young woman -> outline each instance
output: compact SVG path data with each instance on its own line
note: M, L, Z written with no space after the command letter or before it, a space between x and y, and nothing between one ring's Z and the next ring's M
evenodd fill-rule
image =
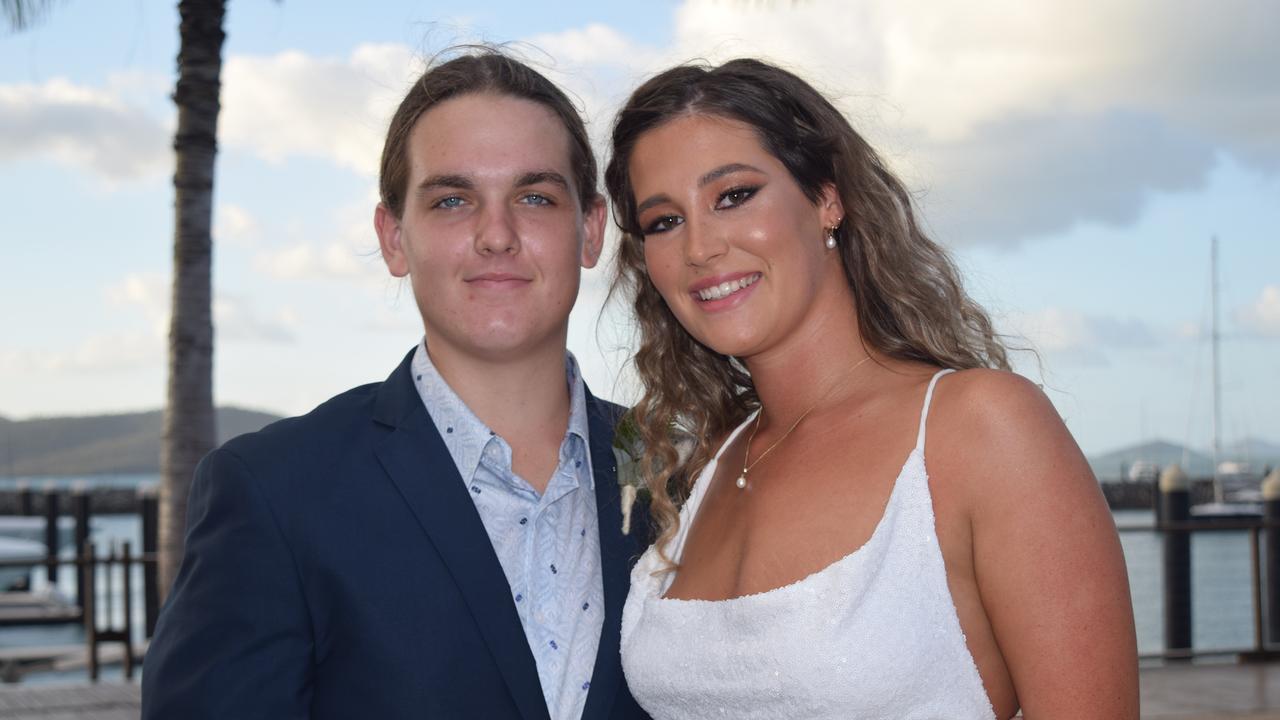
M1022 709L1027 718L1136 718L1138 713L1135 639L1124 562L1111 518L1087 464L1050 403L1035 385L1008 371L1006 353L983 310L967 297L949 257L917 226L908 192L829 101L790 72L753 60L736 60L717 67L683 66L666 71L637 89L618 116L606 180L624 234L616 282L631 292L643 338L635 361L645 392L631 416L647 448L644 466L658 538L634 569L621 632L624 669L632 693L655 718L1009 718ZM677 454L673 427L694 436L693 453Z

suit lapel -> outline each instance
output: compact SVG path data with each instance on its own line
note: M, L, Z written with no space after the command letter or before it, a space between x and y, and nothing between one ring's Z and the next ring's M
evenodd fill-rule
M619 641L622 610L628 593L632 562L638 553L637 543L647 529L644 524L633 525L631 535L621 533L622 517L615 461L612 449L613 434L618 414L610 405L596 399L587 392L591 457L597 504L605 611L598 651L590 688L582 717L586 720L608 717L622 680Z
M535 662L511 597L510 588L484 526L451 457L421 401L410 377L410 354L379 390L373 419L394 429L377 448L378 458L434 546L471 609L473 619L525 720L549 720Z

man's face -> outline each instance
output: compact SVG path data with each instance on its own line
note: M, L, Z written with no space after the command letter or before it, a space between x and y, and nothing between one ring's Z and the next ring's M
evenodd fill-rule
M582 209L570 159L570 137L554 112L532 101L496 94L469 94L440 103L417 120L408 142L409 177L403 217L397 218L380 204L374 217L385 262L394 277L409 275L432 354L499 362L522 358L536 351L563 351L570 312L579 290L580 268L595 266L603 239L604 207L600 200Z

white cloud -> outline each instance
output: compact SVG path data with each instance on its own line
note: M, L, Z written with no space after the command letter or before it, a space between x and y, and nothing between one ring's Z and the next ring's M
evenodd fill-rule
M578 102L600 162L605 162L609 130L615 113L630 92L643 78L654 70L676 61L669 49L661 49L638 44L620 32L606 25L595 23L583 27L536 35L527 39L527 46L540 52L527 51L521 44L513 48L520 57L545 74Z
M1146 0L1117 3L1095 0L1072 3L938 3L919 0L745 4L687 0L676 13L676 55L721 60L743 55L762 56L792 69L835 98L861 132L890 159L912 186L928 190L923 205L945 242L1011 244L1087 222L1128 224L1138 217L1150 193L1188 190L1204 184L1217 152L1231 153L1247 165L1275 171L1280 163L1280 90L1272 69L1280 65L1280 43L1273 42L1280 6L1267 0L1230 0L1214 7Z
M223 69L223 111L220 121L220 137L230 145L239 145L273 162L296 156L321 158L366 175L375 175L387 122L412 79L421 71L422 63L407 46L389 45L360 45L346 58L321 58L294 51L268 56L231 55Z
M215 331L215 340L283 342L292 342L299 322L298 314L287 306L265 313L259 310L250 298L215 291L213 303L213 320ZM163 346L169 332L171 285L168 275L154 274L131 274L105 289L105 294L109 302L140 309L150 328L149 343L164 352Z
M1088 116L1016 116L972 130L974 134L964 141L922 143L915 158L916 173L928 177L922 201L928 219L944 242L1012 245L1030 238L1065 231L1082 221L1123 227L1137 221L1151 193L1187 191L1201 187L1214 165L1214 149L1197 137L1169 126L1159 116L1118 113Z
M1236 319L1239 324L1249 331L1263 336L1280 338L1280 285L1267 285L1261 292L1256 300L1250 305L1239 310L1236 314Z
M164 124L138 106L125 103L116 92L75 84L63 79L52 79L40 85L21 84L0 86L0 160L47 155L71 166L84 168L109 181L132 180L161 173L171 165L171 155L168 149L170 132Z
M253 341L273 343L292 343L296 338L295 332L299 324L299 316L291 308L285 307L266 315L259 312L244 298L220 294L213 302L214 325L216 341Z
M108 300L116 305L135 306L141 310L155 337L163 338L168 331L170 312L171 285L168 276L155 273L131 273L117 283L106 288L105 295Z
M165 356L162 339L150 332L126 332L90 336L73 348L50 350L0 350L0 368L6 376L14 377L32 372L57 374L114 372L163 365Z
M869 93L902 110L903 119L926 132L933 140L955 140L969 136L973 129L1005 117L1050 111L1082 115L1145 106L1182 119L1213 123L1216 133L1268 134L1274 142L1280 130L1252 115L1264 97L1273 108L1280 98L1271 70L1280 60L1280 49L1272 36L1280 8L1268 0L1227 0L1212 7L1147 0L1116 3L1105 0L1083 0L1072 4L984 2L938 4L929 0L870 0L853 4L831 0L744 7L715 0L687 0L677 14L678 46L717 58L746 54L767 55L860 98ZM1210 95L1224 103L1207 108L1201 104Z
M282 246L265 249L255 254L252 264L254 270L271 278L282 280L336 280L351 281L370 286L385 283L390 277L382 261L377 240L372 225L372 209L378 201L375 190L362 201L350 204L334 210L330 215L329 226L335 229L322 237L310 237Z
M663 56L655 49L639 45L625 35L611 27L600 23L593 23L583 27L532 36L526 41L531 45L544 51L549 59L556 64L564 63L570 66L590 66L596 69L603 67L616 66L632 70L645 69L662 60ZM538 61L535 55L531 60Z
M615 108L644 76L675 62L700 57L763 56L791 68L831 95L923 198L927 217L945 243L1013 244L1089 221L1124 226L1140 215L1151 193L1192 190L1204 183L1218 153L1231 153L1248 166L1280 170L1280 96L1269 69L1280 64L1280 47L1265 30L1280 20L1280 6L1268 0L1228 0L1213 9L1148 0L1120 3L1092 0L1074 4L936 3L921 0L744 4L689 0L677 9L672 43L665 47L643 46L618 29L597 23L529 37L519 52L581 100L593 138L602 151ZM230 55L224 65L221 140L272 161L298 157L321 158L370 177L375 175L387 120L426 58L402 44L364 44L344 57L321 57L293 51L269 55ZM133 162L164 157L165 133L149 133L152 153L112 152L121 145L74 139L57 151L116 173L129 172ZM78 96L78 103L125 124L152 122L103 91L45 86L44 94ZM330 249L319 246L269 264L287 273L304 266L330 273L351 271ZM0 141L0 154L30 151L30 143Z
M261 253L255 257L253 263L256 270L276 279L291 280L307 279L312 280L341 279L383 279L378 273L382 260L377 257L363 257L346 243L331 242L320 245L304 242L300 242L281 248Z
M1078 364L1102 365L1107 363L1107 350L1153 348L1165 343L1165 334L1154 329L1139 319L1086 314L1075 310L1058 307L1048 307L1032 313L1016 313L996 319L999 331L1013 337L1014 345L1018 344L1017 338L1025 338L1034 350Z
M228 204L220 204L216 210L212 232L215 244L220 245L224 243L240 247L248 246L252 240L256 239L260 231L258 220L240 205Z

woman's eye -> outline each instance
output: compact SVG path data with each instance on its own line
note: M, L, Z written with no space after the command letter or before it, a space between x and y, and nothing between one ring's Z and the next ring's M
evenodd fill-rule
M449 196L436 201L432 206L433 208L452 209L459 207L464 203L463 199L457 196Z
M643 234L646 236L664 233L683 223L683 219L678 216L670 215L659 217L647 224L643 229Z
M716 209L722 209L734 207L743 203L749 199L758 191L758 187L738 187L723 192L719 197L716 204Z

